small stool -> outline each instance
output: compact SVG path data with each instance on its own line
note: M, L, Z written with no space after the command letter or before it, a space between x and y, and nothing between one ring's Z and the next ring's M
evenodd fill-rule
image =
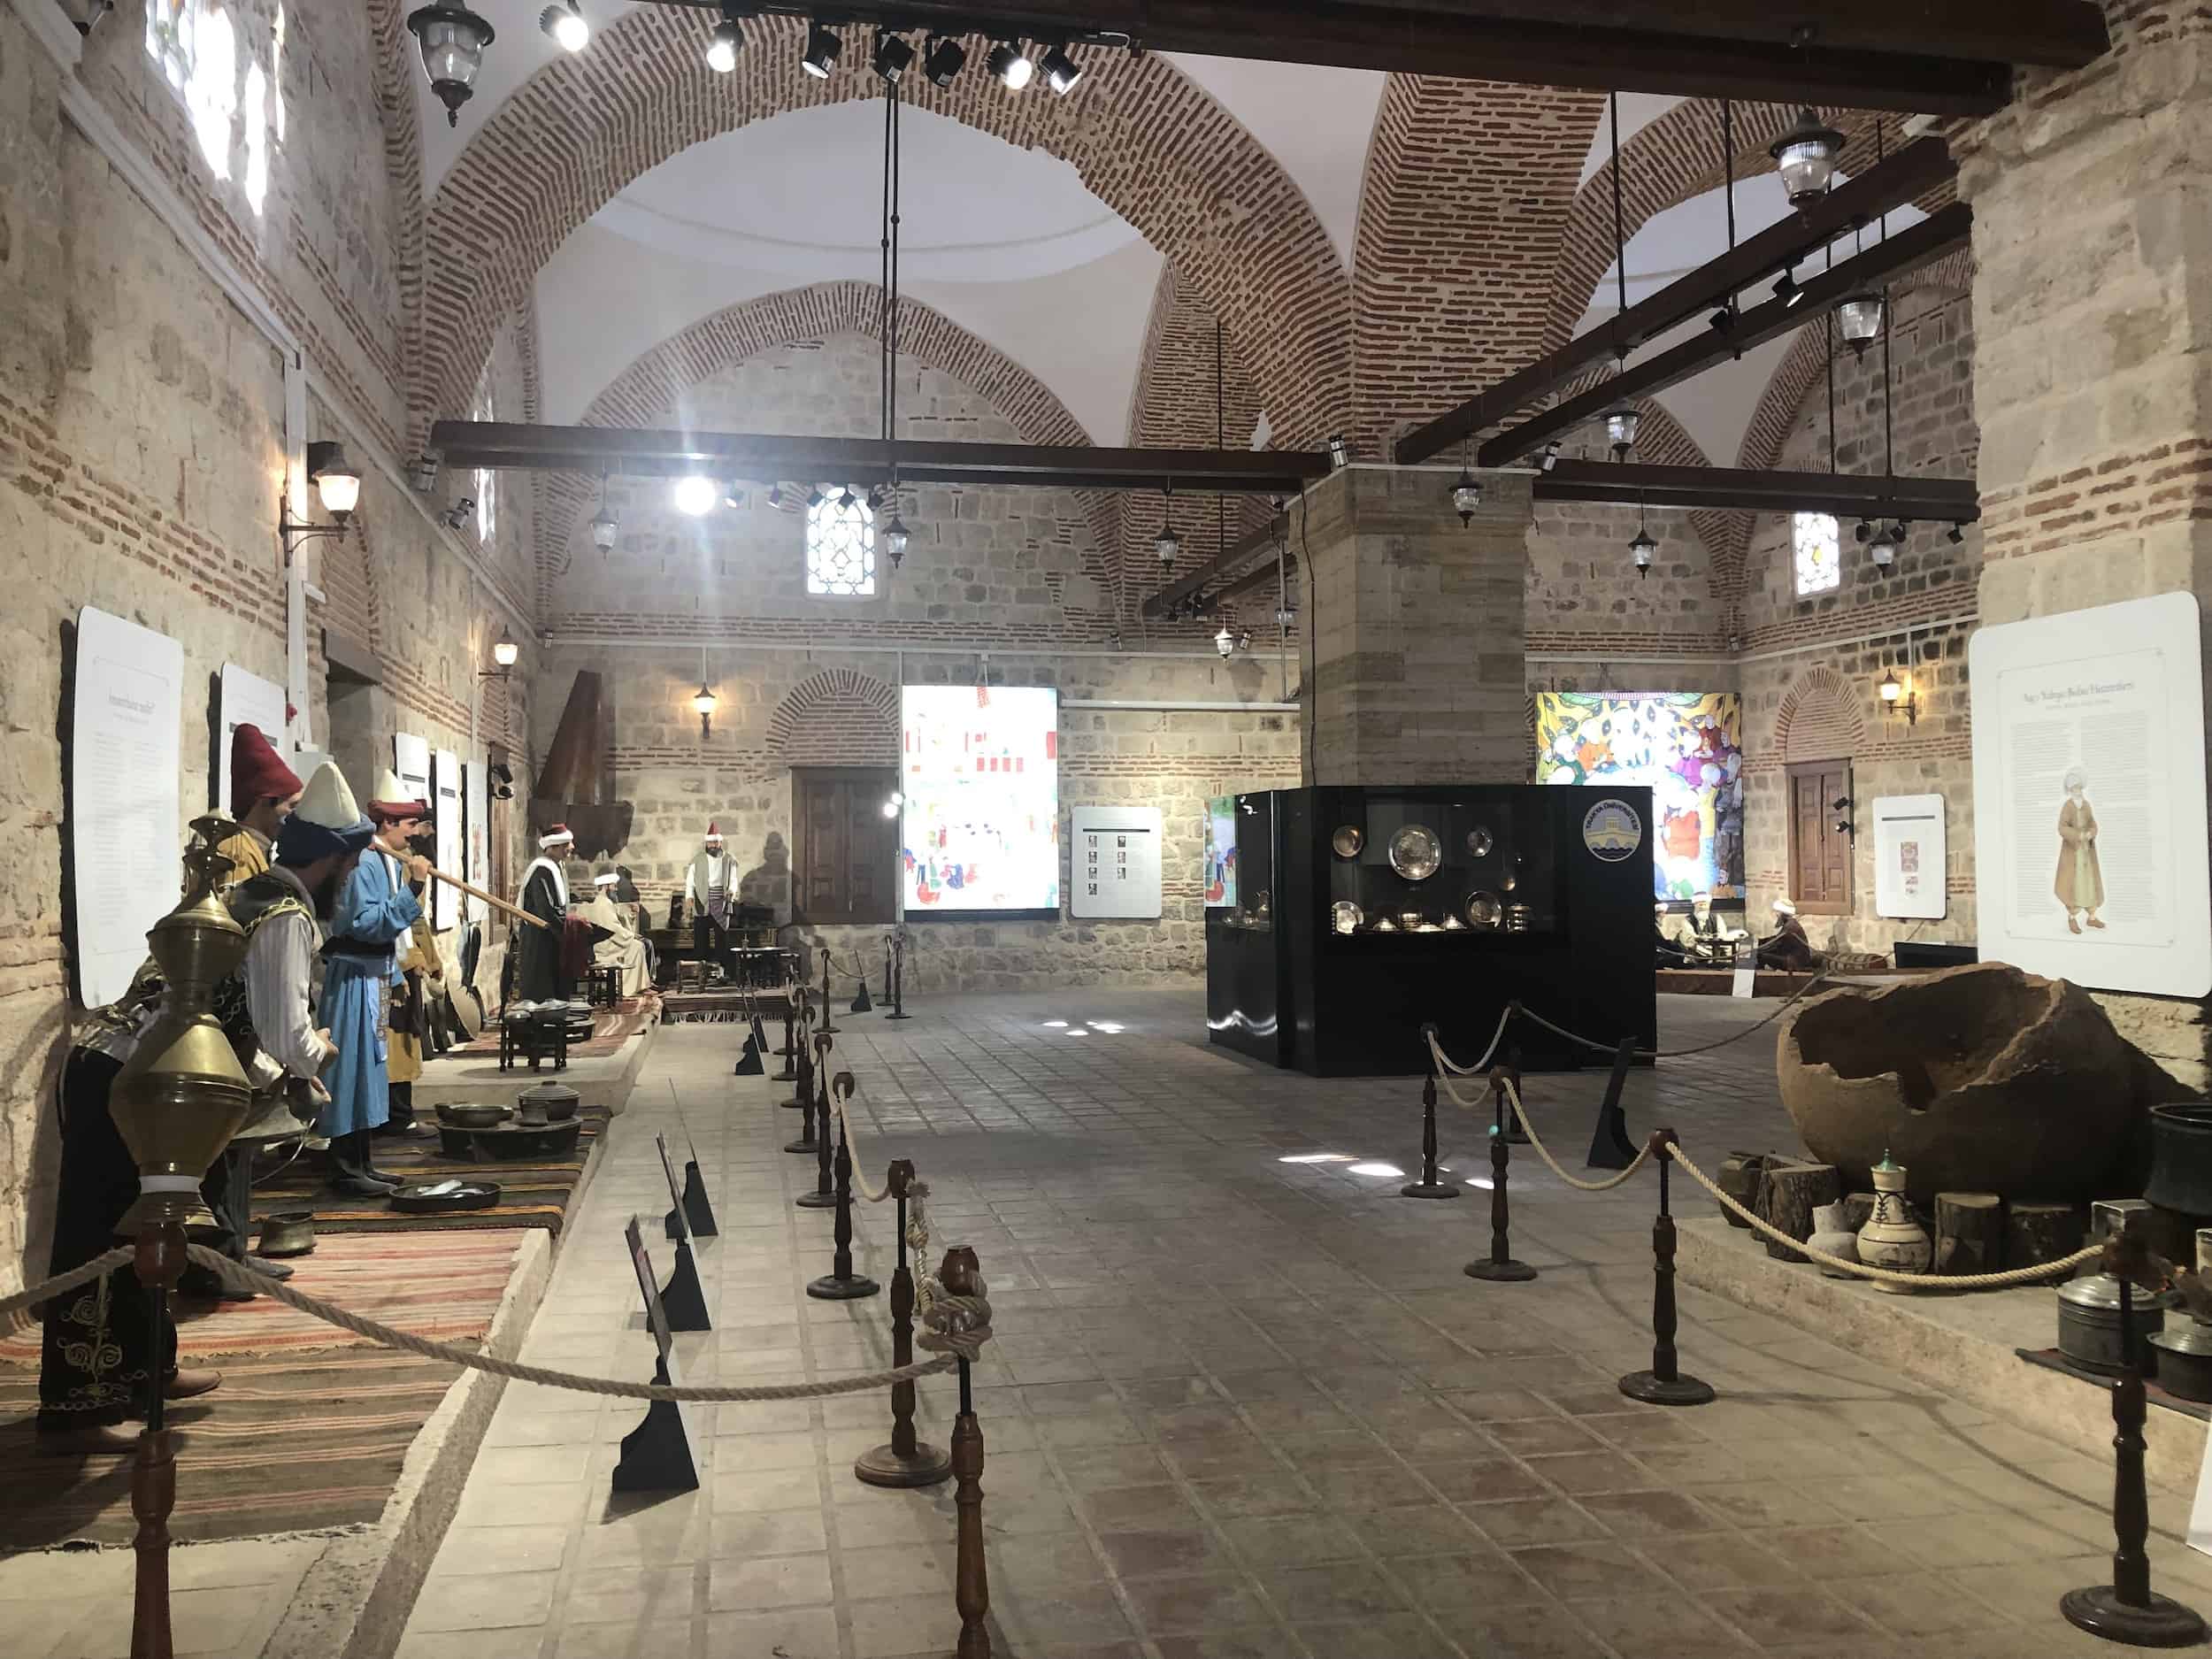
M554 1009L502 1016L500 1071L511 1070L518 1055L527 1059L532 1071L538 1071L541 1058L552 1058L555 1071L565 1070L567 1038L564 1010Z
M620 1002L622 970L619 964L611 964L594 966L588 971L587 998L593 1006L617 1007Z

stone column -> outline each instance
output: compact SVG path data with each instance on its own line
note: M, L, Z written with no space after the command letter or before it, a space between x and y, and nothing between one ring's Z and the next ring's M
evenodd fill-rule
M2082 72L2023 75L2014 104L1955 137L1961 196L1974 206L1975 400L1981 436L1979 472L1984 556L1979 616L1985 626L2175 591L2212 594L2212 174L2205 165L2212 120L2212 20L2200 12L2108 0L2112 50ZM2202 1005L2190 1001L2101 995L2120 1029L2190 1087L2204 1088L2212 1056Z
M1310 564L1305 588L1312 620L1305 679L1311 733L1302 772L1307 785L1524 782L1531 752L1525 689L1526 539L1532 515L1529 474L1484 472L1484 503L1470 526L1463 526L1449 501L1453 471L1356 465L1337 471L1307 493L1303 532L1293 514L1297 551Z

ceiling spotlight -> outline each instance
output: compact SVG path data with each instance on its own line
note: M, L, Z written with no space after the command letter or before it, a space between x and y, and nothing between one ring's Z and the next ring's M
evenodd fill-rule
M1634 405L1624 404L1609 411L1604 418L1608 440L1617 461L1624 461L1635 444L1640 424L1640 412Z
M721 505L732 511L741 511L746 505L746 493L734 482L724 486L721 494Z
M1775 297L1789 305L1794 305L1802 296L1795 281L1793 269L1786 269L1773 285L1772 289Z
M1863 290L1847 296L1837 305L1837 316L1841 337L1857 357L1863 357L1870 345L1881 336L1886 315L1886 301L1882 293Z
M1071 58L1063 45L1054 44L1048 50L1040 65L1050 89L1056 95L1064 96L1071 91L1082 78L1084 71Z
M411 467L410 482L416 492L426 495L435 491L441 464L439 457L434 454L425 453L416 458Z
M1326 449L1332 470L1340 470L1349 465L1351 461L1351 453L1345 439L1340 434L1331 434L1326 441Z
M806 505L810 510L819 507L827 498L819 487L810 488L805 499Z
M1640 526L1639 533L1632 539L1630 549L1640 579L1647 579L1657 548L1656 541L1649 535L1647 530Z
M616 542L618 531L618 521L603 504L589 524L593 542L598 550L604 552L611 550Z
M1233 655L1236 648L1236 638L1225 625L1214 636L1214 643L1218 655L1225 660Z
M705 53L706 65L716 73L727 75L734 71L743 40L741 25L737 17L726 13L716 27Z
M672 488L672 501L676 509L687 516L701 517L711 511L719 495L718 488L711 479L695 474L678 479Z
M1734 328L1737 319L1737 314L1733 296L1709 318L1709 325L1715 332L1726 333Z
M818 22L810 21L807 42L802 59L802 68L816 79L828 79L841 50L841 41L837 35Z
M1471 526L1473 516L1482 504L1483 495L1481 486L1472 476L1463 463L1463 469L1450 493L1451 503L1463 526Z
M895 570L901 564L910 543L910 532L895 511L884 530L884 541L889 560Z
M1843 134L1824 125L1816 111L1809 108L1802 110L1794 126L1770 146L1769 153L1777 162L1778 170L1793 204L1801 206L1827 193L1844 141Z
M836 505L842 511L849 511L857 504L859 499L848 484L836 498Z
M418 9L406 18L406 27L418 41L419 54L434 93L447 108L449 126L457 127L458 108L472 96L473 81L480 69L483 51L495 39L495 30L486 19L461 5L433 4Z
M1296 612L1294 607L1286 603L1278 607L1274 614L1274 618L1279 630L1286 631L1296 625Z
M900 35L879 28L877 34L872 62L875 73L887 83L895 84L915 60L915 49Z
M1010 91L1019 91L1030 84L1035 71L1035 64L1018 39L998 42L993 46L987 60L988 69Z
M956 38L933 35L927 40L924 59L924 69L926 79L940 88L949 87L964 66L967 57L966 48Z
M548 4L541 13L540 23L541 31L558 44L564 50L573 53L581 51L589 41L589 27L575 0L564 4L559 0L555 0L555 4Z
M1555 469L1559 460L1563 446L1560 440L1555 439L1547 442L1536 461L1540 470L1548 473Z
M1965 538L1963 523L1954 523L1946 535L1947 541L1953 545L1963 544Z

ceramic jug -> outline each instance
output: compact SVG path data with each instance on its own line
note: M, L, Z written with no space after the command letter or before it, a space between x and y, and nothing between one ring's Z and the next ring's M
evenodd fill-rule
M1907 1169L1895 1164L1886 1151L1884 1160L1870 1171L1876 1194L1875 1211L1857 1235L1857 1256L1863 1263L1900 1273L1926 1273L1932 1258L1932 1241L1927 1231L1920 1225L1906 1195ZM1908 1287L1872 1280L1878 1288L1895 1294L1909 1294Z
M1809 1248L1823 1251L1847 1261L1858 1260L1858 1235L1848 1227L1849 1204L1841 1202L1830 1205L1816 1207L1812 1212L1813 1231L1807 1242ZM1845 1279L1855 1277L1841 1270L1817 1263L1828 1277Z

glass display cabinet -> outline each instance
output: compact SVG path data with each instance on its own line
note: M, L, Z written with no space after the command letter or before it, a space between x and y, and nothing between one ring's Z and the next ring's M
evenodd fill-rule
M1236 802L1237 902L1208 909L1209 1035L1216 1043L1317 1075L1408 1075L1427 1071L1421 1026L1434 1023L1448 1052L1468 1063L1482 1056L1508 1000L1609 1046L1627 1035L1643 1048L1655 1046L1649 790L1642 788L1497 786L1328 787L1238 796ZM1549 1071L1609 1061L1522 1021L1509 1038L1525 1068Z

